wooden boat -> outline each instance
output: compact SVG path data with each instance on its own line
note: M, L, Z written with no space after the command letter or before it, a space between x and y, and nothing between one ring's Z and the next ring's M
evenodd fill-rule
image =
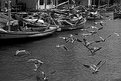
M62 11L63 12L55 11L54 12L53 11L51 15L50 15L53 26L54 25L58 27L57 31L70 30L79 29L80 28L84 28L84 26L86 22L86 18L83 18L82 15L77 14L73 14L72 12L72 14L69 12L64 13L65 11L64 12Z
M23 26L21 26L18 24L13 23L18 21L16 20L11 19L11 13L10 4L10 0L8 2L8 16L6 17L7 16L4 17L0 16L1 22L0 23L5 24L5 26L4 27L0 27L0 39L8 39L23 38L27 38L36 37L40 37L48 35L54 33L56 31L56 27L55 26L51 27L50 26L45 28L41 28L38 30L39 29L36 30L32 29L32 28L25 25ZM1 21L4 20L4 22ZM7 22L7 26L6 24Z
M6 39L21 38L25 38L36 37L40 37L48 35L54 33L56 30L57 29L56 26L50 26L46 27L48 26L44 27L33 27L32 25L32 27L25 25L21 26L19 23L18 25L19 21L20 20L8 20L8 18L5 19L4 17L2 19L0 15L0 21L1 19L0 24L1 22L0 29L0 39ZM7 22L8 24L6 27ZM5 15L1 15L3 16Z
M72 23L70 20L70 22L66 20L60 20L61 25L60 23L59 27L60 28L59 31L62 30L72 30L84 28L86 22L86 18L83 18L77 21L74 22L76 23Z
M50 27L51 28L44 30L46 31L7 31L3 29L0 29L0 39L10 39L21 38L25 38L38 37L42 37L48 35L49 35L55 32L56 28Z

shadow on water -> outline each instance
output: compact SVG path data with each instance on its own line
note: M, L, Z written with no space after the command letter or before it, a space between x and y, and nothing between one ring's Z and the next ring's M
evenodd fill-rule
M65 35L73 34L78 33L81 31L79 30L70 30L72 31L68 31L56 32L52 34L46 36L40 37L27 38L23 38L9 39L0 39L0 47L5 46L7 46L19 44L25 44L30 43L36 41L38 41L50 38L50 37L53 38L57 38L58 36Z
M43 37L39 37L27 38L23 38L9 39L0 39L0 48L4 46L4 47L7 46L15 45L20 44L25 44L30 43L36 41L43 40L49 38L53 36L53 34L48 35Z

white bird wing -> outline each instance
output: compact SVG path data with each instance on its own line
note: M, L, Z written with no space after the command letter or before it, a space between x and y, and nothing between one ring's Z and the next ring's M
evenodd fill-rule
M16 53L17 56L18 54L24 52L22 53L26 53L26 50L17 50Z
M17 50L16 53L17 56L20 51L18 50Z
M38 59L30 59L26 62L36 61Z

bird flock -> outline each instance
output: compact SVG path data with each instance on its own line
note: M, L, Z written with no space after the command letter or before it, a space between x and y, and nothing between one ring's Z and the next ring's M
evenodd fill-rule
M79 42L80 43L85 47L88 49L91 54L90 56L92 56L96 55L96 52L100 51L103 47L98 46L100 47L92 46L91 47L92 44L97 43L103 43L107 41L112 35L121 36L117 33L115 33L115 32L109 35L105 38L104 38L97 33L102 30L104 28L105 22L103 21L99 21L101 22L94 22L95 25L100 25L100 27L92 26L82 29L79 30L81 31L85 31L88 33L82 33L81 35L83 39L81 40L78 38L76 37L80 35L77 33L73 35L73 34L68 35L70 36L64 37L59 37L59 38L64 40L67 44L69 42L72 43ZM89 69L93 71L92 74L94 74L98 73L100 68L104 65L106 61L100 61L96 64L87 65L89 64L83 64L84 67ZM99 38L99 40L92 41L88 41L87 38L87 37L92 36L94 35L97 35ZM58 45L55 47L63 49L66 51L70 51L70 50L66 45L62 44L63 45ZM91 29L95 29L97 30L90 31L88 30Z
M36 58L30 58L29 60L28 58L26 62L28 63L32 63L35 67L33 70L34 72L38 72L39 68L41 67L44 62ZM31 55L31 53L29 51L25 50L21 49L23 50L16 50L15 55L13 56L18 57L22 57L22 58L26 56L26 57ZM40 78L40 76L36 75L36 80L39 81L42 79L44 81L48 81L48 79L46 75L45 76L45 72L42 71L41 74L44 76Z
M101 27L99 28L95 26L91 26L84 29L80 29L80 31L85 31L88 33L83 33L81 34L82 38L83 39L78 39L80 38L76 37L80 35L77 33L73 35L73 34L68 35L70 36L64 37L58 37L63 40L64 40L66 44L70 43L75 44L73 43L77 42L81 44L86 48L87 48L90 53L90 56L94 57L92 56L96 55L96 52L100 51L103 47L98 46L100 47L92 46L92 44L96 43L94 44L98 43L102 43L107 42L105 41L113 35L120 36L117 32L116 34L116 32L110 35L109 35L105 38L104 38L97 33L102 30L104 27L104 22L102 21L98 22L94 22L95 25L99 24ZM100 61L96 64L81 64L86 68L92 70L92 74L96 74L98 73L100 68L104 65L106 61ZM44 62L43 62L40 60L36 58L33 58L29 59L25 62L29 63L33 63L35 67L33 70L33 71L37 72L38 70ZM31 54L29 51L25 50L16 50L15 55L13 56L17 57L21 57L30 56ZM39 80L42 79L44 81L48 81L48 76L46 76L45 72L42 71L41 73L43 76L43 78L40 78L41 77L37 75L36 77L37 81L41 81ZM55 48L60 48L67 52L71 50L64 44L59 44L55 46L57 47ZM87 40L87 37L92 36L94 35L97 35L98 36L100 40L90 41ZM87 29L97 29L94 31L95 30L91 31L90 31ZM55 71L51 73L51 74L55 73Z

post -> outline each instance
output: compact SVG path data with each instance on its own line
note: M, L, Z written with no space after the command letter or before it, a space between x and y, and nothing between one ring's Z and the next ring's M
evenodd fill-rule
M9 19L8 26L8 30L10 33L11 30L10 25L11 13L11 2L12 1L8 0L8 15Z
M93 5L95 5L95 0L93 0Z
M56 7L58 4L58 0L56 0Z
M88 0L88 7L91 6L91 0Z
M68 0L68 8L69 10L69 6L70 0Z
M110 0L108 0L108 8L110 4Z
M98 0L98 8L100 5L100 0Z
M47 4L47 0L44 0L45 8L46 9Z
M36 10L39 10L39 0L37 0L36 6Z

